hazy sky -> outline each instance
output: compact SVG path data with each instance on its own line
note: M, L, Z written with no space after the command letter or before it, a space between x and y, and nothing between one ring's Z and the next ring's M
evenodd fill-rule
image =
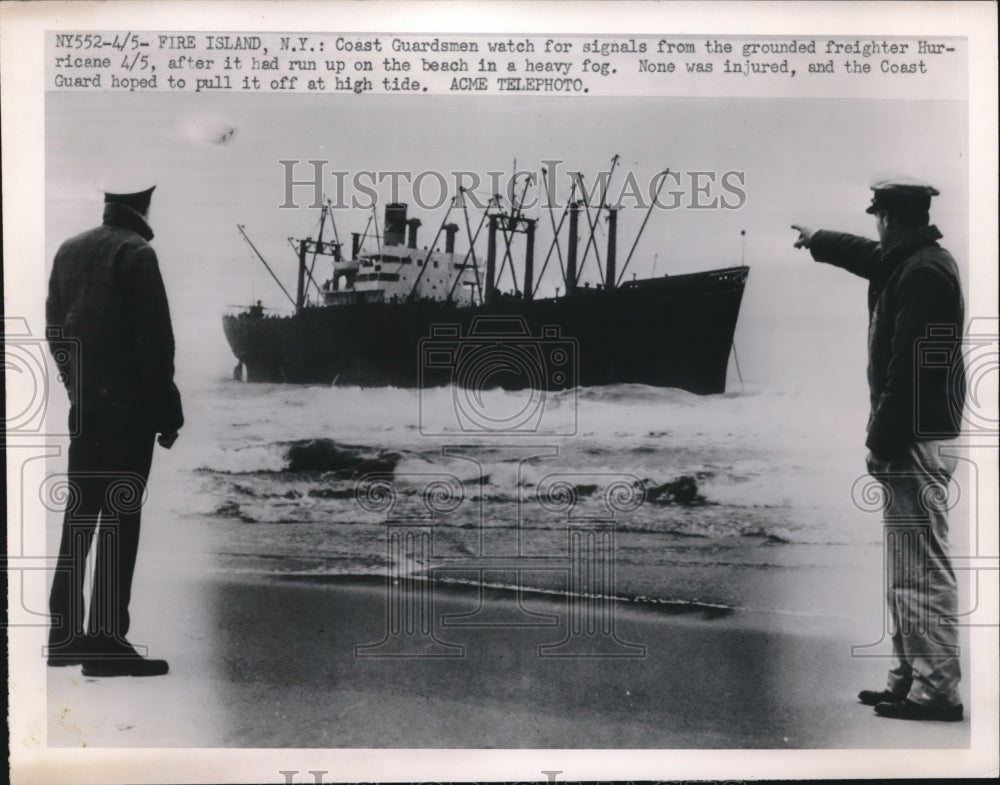
M968 271L967 188L967 112L965 102L871 100L458 97L115 94L49 93L46 104L46 275L59 242L100 220L100 183L150 178L158 184L151 217L178 338L178 374L190 379L227 373L232 363L219 320L226 306L260 298L278 308L288 303L236 232L240 222L292 291L296 261L286 238L315 235L319 214L308 208L308 189L296 190L302 210L277 209L284 195L282 159L326 159L330 170L511 171L515 157L520 168L537 170L542 159L562 160L560 193L568 192L568 171L583 170L590 184L616 153L622 158L614 179L620 186L629 170L644 184L659 169L745 172L746 203L740 210L654 210L629 270L641 276L731 266L744 257L751 270L736 340L743 376L753 384L794 388L807 383L864 386L865 283L845 273L811 263L806 252L793 250L792 221L875 236L872 218L863 212L869 199L868 180L877 171L902 170L929 178L942 191L931 212L964 273ZM623 260L645 213L623 209L619 232L619 258ZM336 217L341 239L364 229L368 216L363 210L340 210ZM410 208L423 222L421 241L429 244L447 209L430 212ZM237 130L226 145L212 141L229 126ZM544 257L550 235L542 233L537 246ZM548 226L548 215L535 210L541 226Z

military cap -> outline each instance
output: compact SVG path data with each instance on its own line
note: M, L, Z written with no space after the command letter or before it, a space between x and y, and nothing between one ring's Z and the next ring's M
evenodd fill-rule
M143 214L147 213L151 200L152 194L156 187L155 185L140 191L135 191L124 193L105 191L104 196L105 203L113 202L123 204Z
M116 203L125 205L144 214L148 211L153 192L164 174L159 165L143 160L129 159L105 162L100 168L94 182L97 192L102 195L104 203Z
M872 179L870 186L873 192L872 200L866 211L869 215L881 210L889 210L902 208L912 211L929 211L931 197L939 195L939 191L931 185L915 178L903 175L881 175Z

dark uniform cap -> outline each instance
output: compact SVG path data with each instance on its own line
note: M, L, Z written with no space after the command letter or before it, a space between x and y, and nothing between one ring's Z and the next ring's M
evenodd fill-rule
M891 210L895 208L904 208L910 211L929 211L931 197L939 195L939 190L927 183L908 176L891 175L875 177L870 184L873 194L871 203L865 213L873 214L881 210Z
M105 203L118 203L123 204L143 214L147 213L151 200L152 194L156 187L154 184L150 188L140 191L125 193L104 192L104 199Z

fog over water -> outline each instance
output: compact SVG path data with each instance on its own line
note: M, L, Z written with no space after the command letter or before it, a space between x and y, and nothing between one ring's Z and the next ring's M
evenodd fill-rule
M902 169L931 180L942 191L931 212L964 273L968 272L966 112L962 102L763 99L422 98L50 93L46 99L46 258L38 273L46 276L59 242L99 221L101 183L157 182L150 218L177 336L177 372L189 421L173 454L160 458L171 514L203 518L227 568L339 574L374 574L385 568L384 520L359 508L350 490L372 465L393 475L405 490L411 477L444 472L473 485L466 501L490 500L485 524L475 503L442 522L442 546L456 558L472 548L483 524L498 532L524 529L526 546L543 553L564 548L566 520L538 514L526 525L516 512L548 474L546 459L488 453L478 464L441 455L442 442L420 436L420 417L447 418L455 392L241 385L228 380L235 360L222 335L221 314L257 299L281 312L290 306L235 229L240 223L291 292L294 288L296 256L287 239L316 235L319 216L309 186L295 188L299 209L284 209L286 160L298 161L296 180L311 177L310 160L323 160L325 172L431 172L451 183L459 173L536 171L547 161L565 200L571 171L583 171L589 185L620 154L611 194L628 179L647 184L665 166L682 173L678 209L654 209L628 271L640 278L747 264L751 269L736 334L727 395L700 397L630 384L561 394L546 401L548 418L579 417L577 435L554 440L560 455L551 465L580 475L583 498L593 475L628 474L654 490L691 477L697 490L688 500L663 495L619 520L619 589L630 596L833 613L832 599L733 595L726 571L823 569L878 545L877 521L854 506L850 489L863 468L867 392L865 384L866 282L814 262L793 247L792 222L874 235L867 182L874 172ZM733 197L718 186L724 173L737 172L746 200L736 209L691 209L695 172L707 173L711 196ZM398 194L378 185L378 221L384 203L398 197L422 223L420 246L430 243L448 208L423 209L403 176ZM626 205L619 216L619 266L631 246L646 211ZM339 239L364 230L371 210L339 208L335 211ZM539 221L542 259L550 238L547 209L528 209ZM24 304L31 324L43 322L43 302ZM423 179L425 199L441 201L430 174ZM550 295L560 283L550 272L541 289ZM495 390L487 404L517 406ZM592 256L586 274L598 280ZM317 281L329 277L320 260Z
M294 189L299 209L278 209L285 199L285 160L297 160L295 179L311 179L309 160L326 161L327 197L336 198L336 171L349 183L362 172L440 173L450 185L461 172L478 173L485 181L476 194L489 198L489 172L505 173L500 185L507 186L514 164L541 177L542 161L552 161L557 196L566 200L572 171L583 171L589 188L620 154L609 192L621 195L628 178L645 185L666 167L683 175L666 183L660 200L679 209L653 211L627 273L641 277L724 267L745 262L752 266L735 341L745 381L785 389L852 385L863 392L865 309L864 281L810 262L807 252L793 250L792 221L875 236L872 218L864 213L871 174L898 168L928 177L941 191L931 214L964 272L967 268L966 113L962 102L762 99L575 99L440 97L406 100L380 96L279 96L49 93L46 100L46 251L44 275L61 240L99 220L102 182L156 181L157 187L150 218L174 317L180 378L193 381L227 372L233 363L218 320L228 305L262 299L265 305L285 310L291 306L237 232L240 223L291 292L297 263L287 238L316 236L319 218L309 186ZM448 208L419 209L403 175L397 195L423 223L419 245L430 244ZM618 229L620 267L646 213L625 198ZM746 199L740 209L691 209L692 202L738 201L719 184L725 172L741 172ZM346 244L352 231L364 231L372 210L337 209L337 233ZM527 211L540 220L536 256L549 249L548 210ZM425 202L442 203L438 176L427 175L419 182ZM541 291L551 293L559 284L556 265L551 263ZM391 197L391 177L384 175L377 212ZM693 194L692 172L710 173L693 182L710 188L708 195ZM455 212L451 217L460 224L458 251L465 251L463 218ZM592 254L583 275L597 281ZM602 225L596 234L602 257L606 236ZM473 230L481 211L469 208ZM317 278L328 277L320 261Z

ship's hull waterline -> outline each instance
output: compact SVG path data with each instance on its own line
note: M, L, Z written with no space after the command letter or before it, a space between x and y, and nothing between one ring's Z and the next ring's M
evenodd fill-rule
M236 371L248 381L369 386L426 387L453 383L468 387L564 389L568 387L628 383L680 388L699 394L724 393L729 357L748 270L745 266L631 282L613 290L580 288L571 296L527 301L513 296L497 298L489 305L461 307L442 302L377 302L303 308L292 316L239 315L222 317L226 337L240 364Z

